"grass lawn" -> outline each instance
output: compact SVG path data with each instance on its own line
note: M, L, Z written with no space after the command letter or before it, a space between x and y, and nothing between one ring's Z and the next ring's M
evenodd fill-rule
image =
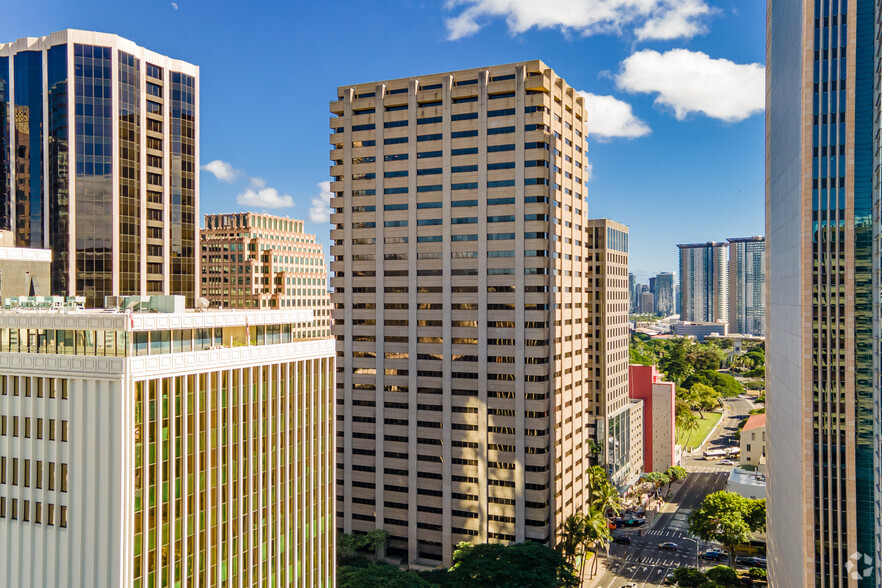
M695 412L699 428L690 434L684 431L677 431L677 439L676 443L685 447L687 446L687 440L689 447L694 447L703 440L714 426L718 423L722 416L721 412L704 412L705 418L700 418Z

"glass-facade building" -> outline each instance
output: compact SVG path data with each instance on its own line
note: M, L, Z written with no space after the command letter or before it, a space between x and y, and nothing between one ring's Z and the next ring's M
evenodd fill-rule
M198 248L196 226L198 203L198 67L151 52L115 35L69 30L38 38L26 38L0 45L0 230L14 230L16 246L52 249L52 293L58 295L85 295L89 306L101 305L106 295L178 294L186 296L190 307L198 291Z
M729 247L729 283L728 292L729 332L760 336L765 335L765 238L760 236L728 239Z
M716 242L695 244L679 244L680 291L681 303L681 320L696 322L728 322L728 248L726 243Z
M880 314L879 111L879 6L871 0L771 0L769 4L767 90L766 234L768 396L768 483L770 580L776 586L882 586L880 539L880 431L879 318Z

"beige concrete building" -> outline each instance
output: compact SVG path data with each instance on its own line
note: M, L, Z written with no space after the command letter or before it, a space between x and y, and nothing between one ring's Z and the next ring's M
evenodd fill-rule
M746 465L756 466L760 473L765 473L766 437L766 414L756 414L749 417L741 431L740 442L740 460L741 464Z
M10 231L0 231L0 305L4 298L22 296L46 296L50 294L50 279L52 252L46 249L20 248L14 246L14 233Z
M540 60L342 87L331 104L333 327L338 353L338 529L348 532L388 529L390 556L410 565L449 565L453 548L458 541L553 541L557 525L588 501L584 472L589 465L589 438L605 448L609 428L628 436L627 363L627 233L622 225L591 225L587 219L584 99ZM605 339L624 342L623 350L603 364ZM621 312L622 325L600 319L610 306ZM616 286L615 298L604 296L604 283ZM620 383L625 394L621 406L615 404Z
M314 236L303 231L303 221L288 218L248 212L241 213L205 215L205 227L200 232L202 262L201 267L202 296L208 299L212 307L237 308L312 309L316 318L303 335L310 337L330 337L330 306L325 259L323 249Z
M0 586L65 587L96 586L286 586L331 588L335 585L334 494L334 342L329 338L298 339L299 325L312 322L311 310L214 310L203 312L12 311L0 309Z

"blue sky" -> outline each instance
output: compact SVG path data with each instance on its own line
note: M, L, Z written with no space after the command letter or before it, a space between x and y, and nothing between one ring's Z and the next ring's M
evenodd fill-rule
M72 27L116 33L157 51L201 66L201 164L217 162L201 173L201 214L252 209L257 202L276 206L265 211L307 220L307 228L327 244L329 225L320 222L324 206L319 183L329 180L328 105L340 85L540 58L575 88L595 96L589 102L590 216L612 218L631 227L631 270L643 281L652 273L677 270L676 243L715 240L763 233L764 174L763 87L765 3L753 0L409 0L312 2L294 1L106 1L34 0L7 3L0 24L0 43Z

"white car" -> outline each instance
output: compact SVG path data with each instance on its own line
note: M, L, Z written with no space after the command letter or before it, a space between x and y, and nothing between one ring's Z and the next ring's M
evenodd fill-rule
M728 459L724 459L720 461L720 464L726 466L733 466L735 465L734 461Z

